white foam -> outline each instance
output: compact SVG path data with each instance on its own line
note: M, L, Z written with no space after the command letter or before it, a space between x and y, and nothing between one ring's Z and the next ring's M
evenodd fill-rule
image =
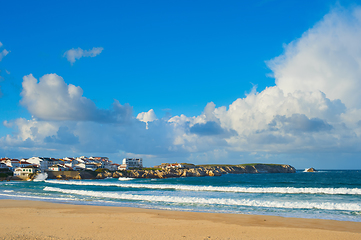
M39 173L35 178L33 181L45 181L47 179L48 175L47 173Z
M118 180L123 181L133 180L135 178L133 178L119 177Z
M48 183L58 184L92 186L113 186L127 188L134 188L157 189L182 190L187 191L207 191L224 192L247 193L267 193L290 194L313 194L344 195L361 195L361 188L306 188L284 187L226 187L204 186L181 185L161 184L137 184L117 183L113 183L82 181L56 181L45 181Z
M161 202L183 204L198 204L221 205L230 205L243 206L258 207L277 208L300 209L311 209L334 210L361 211L361 204L353 203L339 203L323 202L323 203L304 201L297 201L293 202L287 201L266 201L246 199L215 198L182 197L166 196L144 195L127 194L121 193L98 191L75 190L50 187L45 187L43 191L59 192L69 194L73 194L92 197L117 199L156 202Z
M28 195L24 195L10 194L1 194L0 192L0 196L12 197L19 198L35 199L50 200L73 200L73 201L77 199L71 198L64 198L48 197L44 197Z

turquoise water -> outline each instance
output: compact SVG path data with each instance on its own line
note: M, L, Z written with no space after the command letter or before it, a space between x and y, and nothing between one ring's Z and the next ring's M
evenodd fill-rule
M196 177L161 179L114 179L92 180L72 180L68 181L60 180L29 181L25 182L21 181L0 182L0 199L24 199L77 204L113 206L121 206L160 209L189 211L269 215L291 217L330 219L361 222L361 171L322 171L315 173L305 173L300 171L294 174L228 174L218 177Z

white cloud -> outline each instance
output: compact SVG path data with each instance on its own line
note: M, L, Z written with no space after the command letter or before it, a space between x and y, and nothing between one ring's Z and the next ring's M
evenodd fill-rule
M331 100L340 99L350 108L361 108L361 95L358 93L361 88L361 15L361 8L357 8L352 10L346 10L337 8L328 14L318 23L312 28L303 34L301 38L286 45L284 54L268 62L269 67L273 70L277 86L284 91L285 94L291 93L292 94L296 91L322 91Z
M2 122L6 127L14 129L14 133L0 138L0 146L7 148L29 149L46 152L60 152L69 150L79 153L91 153L97 154L101 153L114 154L123 150L127 153L132 153L159 156L167 156L172 151L173 135L173 127L164 120L157 120L153 110L143 113L141 121L132 116L132 108L128 105L121 105L116 99L110 109L98 109L93 102L84 96L81 88L64 82L63 78L55 74L49 74L42 76L38 82L31 74L23 78L23 87L21 104L34 116L30 121L23 118ZM149 125L149 129L145 128L144 121Z
M6 127L10 127L18 130L18 135L17 133L16 137L12 137L8 136L8 138L9 142L14 143L20 143L27 140L28 139L35 142L40 143L41 143L43 139L47 136L55 134L57 132L59 125L59 123L47 122L39 121L35 119L28 120L23 118L20 118L13 121L4 121L4 123L3 123Z
M0 53L0 60L1 62L3 58L7 55L9 54L7 53L11 52L5 49L3 49ZM0 49L3 45L0 41Z
M24 77L22 85L23 86L21 105L27 108L30 113L35 117L43 120L58 121L72 120L75 121L93 121L106 123L123 122L129 121L132 115L132 108L128 105L121 105L118 101L114 101L111 109L109 110L98 109L93 101L83 96L83 91L79 86L75 86L71 84L67 85L64 81L63 78L55 74L48 74L41 77L39 81L31 74Z
M300 152L305 150L313 152L322 151L355 152L360 151L361 103L360 91L361 87L361 44L361 12L358 8L351 11L351 15L345 10L337 10L333 11L300 38L286 46L284 55L278 57L268 62L276 79L276 86L270 87L261 92L253 91L244 98L239 98L227 107L223 106L216 108L213 103L209 103L201 115L196 117L176 116L168 121L178 128L174 144L190 151L209 151L220 143L214 140L223 138L227 143L223 148L233 151L256 151L280 153ZM237 134L222 135L218 133L227 130L235 130ZM190 131L195 125L197 131Z
M4 57L10 52L5 49L4 50L0 52L0 61L2 61L3 57ZM1 85L0 87L0 99L3 95L3 94L1 90ZM3 45L0 41L0 49ZM1 75L0 78L0 82L3 78L4 79ZM5 69L6 73L11 74L6 70ZM0 71L1 73L1 69Z
M74 49L74 48L69 50L64 53L63 57L66 57L69 62L73 65L73 63L83 57L94 57L100 54L103 50L103 48L101 47L93 47L93 49L89 50L84 50L80 48Z
M156 120L157 120L157 118L153 109L151 109L147 112L142 112L138 114L136 118L140 121L145 122L146 124L146 129L148 129L148 122L152 122Z
M28 155L33 151L41 149L44 152L53 152L53 155L62 156L62 151L72 150L76 156L82 153L86 155L113 155L119 152L149 155L160 157L172 156L174 152L172 148L173 139L172 128L167 122L159 120L149 123L149 130L145 129L144 124L136 119L127 123L121 124L105 124L89 121L42 121L35 119L27 120L23 118L4 122L4 126L14 129L14 133L0 138L0 148L17 148L18 150L28 148ZM182 157L183 148L176 152Z

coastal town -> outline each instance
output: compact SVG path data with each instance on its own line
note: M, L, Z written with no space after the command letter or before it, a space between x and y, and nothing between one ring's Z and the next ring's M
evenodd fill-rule
M0 158L0 180L33 180L42 173L46 173L48 179L62 179L66 180L73 179L93 179L116 178L165 178L188 177L219 176L230 173L234 174L255 173L295 173L296 171L292 166L279 164L264 164L260 163L231 165L223 164L197 165L190 163L165 163L149 168L143 167L143 158L124 158L121 164L114 163L107 157L87 157L83 156L79 157L67 157L59 159L43 157L36 157L20 159Z
M76 171L82 171L86 170L91 171L95 171L98 169L104 169L110 171L121 171L131 169L138 169L143 168L143 162L142 158L125 158L122 160L122 164L113 163L108 157L88 157L83 156L79 157L67 157L59 159L55 158L39 157L35 157L19 159L14 159L5 157L0 159L0 172L12 172L13 176L21 178L26 178L30 175L43 172L53 172Z

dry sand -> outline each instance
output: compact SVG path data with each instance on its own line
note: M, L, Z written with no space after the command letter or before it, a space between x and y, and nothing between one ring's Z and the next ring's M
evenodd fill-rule
M180 239L184 240L191 239L361 239L361 223L326 220L287 218L255 215L200 213L141 209L137 208L107 207L61 204L36 201L0 200L1 211L0 226L0 239Z

